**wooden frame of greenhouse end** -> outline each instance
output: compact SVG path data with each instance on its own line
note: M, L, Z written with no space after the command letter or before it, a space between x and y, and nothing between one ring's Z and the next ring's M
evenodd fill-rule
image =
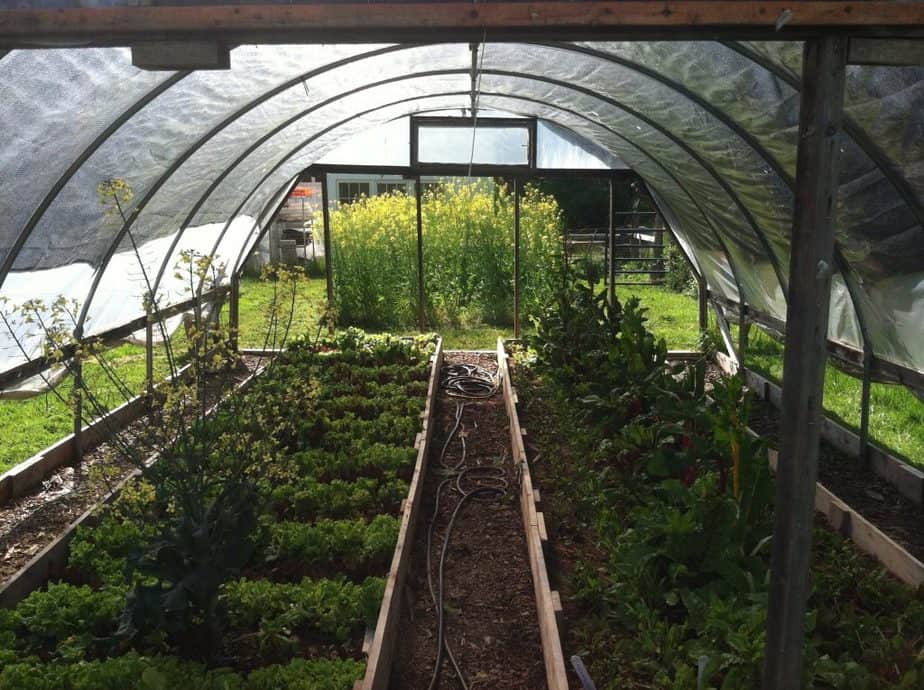
M509 40L518 38L646 40L746 38L780 40L805 38L792 240L782 402L785 410L781 433L767 641L762 685L765 690L788 690L800 687L812 525L817 472L830 285L834 262L832 210L836 185L835 137L841 128L845 65L852 59L859 62L873 54L891 56L890 42L878 38L912 37L913 65L921 62L920 38L924 37L924 3L885 0L849 1L819 0L646 0L566 2L407 3L339 4L324 3L286 4L251 0L251 4L80 8L71 0L57 0L58 7L0 11L0 49L46 45L136 45L151 58L182 62L215 49L212 67L218 67L230 45L244 43L480 40ZM904 51L887 64L903 64L910 54ZM197 54L190 47L206 48Z
M613 194L615 180L639 180L638 175L630 169L546 169L535 167L536 128L534 119L524 119L522 125L531 127L531 150L528 164L511 166L488 164L465 165L420 163L417 158L415 117L411 117L411 129L410 166L315 165L308 168L299 175L299 181L310 181L320 179L322 190L322 213L324 229L325 276L327 303L333 304L332 244L330 236L330 203L328 187L328 175L332 173L354 173L400 175L414 184L416 207L417 295L417 327L422 333L426 326L425 312L426 296L423 237L421 176L434 175L449 177L502 177L513 181L514 212L513 235L513 311L514 339L521 336L521 303L520 238L521 199L524 180L531 179L580 176L608 180L609 207L608 216L608 259L605 280L610 303L613 299L615 280L615 264L613 258L613 247L616 241ZM479 120L479 122L495 122L497 118Z

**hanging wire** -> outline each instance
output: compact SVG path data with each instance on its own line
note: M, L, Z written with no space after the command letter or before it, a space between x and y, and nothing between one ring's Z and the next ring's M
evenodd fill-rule
M472 49L473 53L471 106L473 119L472 124L472 133L470 154L470 158L468 168L468 177L471 177L472 171L475 148L478 112L480 97L481 80L483 75L483 63L486 50L486 29L484 29L481 45L481 54L477 57L478 44L473 44ZM476 56L478 63L476 68Z

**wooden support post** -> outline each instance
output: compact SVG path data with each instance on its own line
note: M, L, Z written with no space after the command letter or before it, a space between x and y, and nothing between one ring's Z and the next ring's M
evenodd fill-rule
M83 376L82 361L79 355L75 357L72 370L73 382L72 394L73 398L73 457L75 463L80 463L83 458L82 427L83 427L83 397L82 393L83 381Z
M415 180L416 200L416 227L417 249L417 311L418 331L423 332L425 328L425 296L424 259L422 225L422 186L420 176L417 176Z
M837 137L842 121L847 38L828 36L806 40L804 48L794 213L791 248L788 315L785 340L779 468L776 480L775 524L772 547L767 637L763 670L762 690L795 690L801 687L805 608L809 587L809 571L822 409L828 315L833 261L834 235L832 219L837 189Z
M610 178L608 182L609 201L608 220L608 258L606 270L607 302L611 307L615 302L615 254L616 236L614 218L614 179Z
M237 352L239 347L239 310L240 288L240 274L233 274L231 277L229 299L229 306L228 319L230 347L232 351Z
M700 351L703 351L705 344L702 339L708 330L708 289L705 281L701 276L697 276L698 314L698 326L701 339L699 346ZM706 364L704 360L697 363L695 370L695 392L697 396L701 396L705 391L705 384Z
M145 328L145 389L149 401L153 401L154 383L154 368L153 364L154 356L154 326L153 317L149 309L147 317L147 322Z
M738 334L738 356L739 364L744 365L745 357L748 341L748 314L747 305L743 302L743 298L739 293L739 311Z
M861 467L867 467L869 463L869 421L871 386L872 349L866 342L863 353L863 373L861 393L858 460Z
M513 299L514 338L519 339L521 334L520 321L521 294L520 275L520 213L521 191L521 181L518 179L514 179L514 226L513 230L514 234L513 279L514 284Z
M702 277L697 277L698 311L698 326L700 334L704 334L708 329L708 288L706 282Z
M328 190L328 176L325 172L321 177L322 193L322 213L324 229L324 249L325 271L327 304L328 310L332 309L333 305L332 250L330 222L329 195Z

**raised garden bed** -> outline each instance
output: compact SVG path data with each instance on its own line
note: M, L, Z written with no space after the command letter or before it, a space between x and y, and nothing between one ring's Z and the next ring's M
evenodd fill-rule
M630 690L645 688L751 689L760 686L768 610L768 584L775 495L766 444L748 429L748 397L739 381L712 374L712 399L697 393L689 371L667 366L667 349L646 330L642 311L631 300L612 311L580 284L558 301L512 373L518 392L534 486L540 490L551 551L547 557L551 586L561 593L564 656L581 655L597 687ZM813 539L812 587L807 609L802 688L917 688L924 677L924 606L919 591L904 585L819 517ZM843 522L853 521L843 505L838 505ZM578 675L571 675L571 687L579 687ZM856 520L857 532L868 531Z
M210 688L349 688L363 676L366 630L378 617L389 566L401 526L401 511L415 467L415 444L428 395L433 342L372 338L352 332L318 350L303 343L278 356L271 369L247 392L251 434L243 441L259 443L264 460L256 467L258 528L246 541L252 552L241 571L222 586L218 611L223 632L219 640L202 640L202 626L188 620L186 626L144 626L151 621L124 616L127 595L140 581L132 553L163 531L173 512L145 482L133 482L95 516L95 527L77 527L63 577L0 615L0 687L121 688L185 687ZM143 635L126 636L126 622L145 630Z

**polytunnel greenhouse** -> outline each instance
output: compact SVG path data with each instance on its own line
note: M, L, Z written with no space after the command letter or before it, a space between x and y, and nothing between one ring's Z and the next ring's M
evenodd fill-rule
M0 458L0 690L19 688L393 688L924 688L924 113L924 6L896 0L603 2L82 2L0 3L0 427L9 451ZM281 212L300 197L299 259L249 277L252 258L278 241ZM599 234L571 227L595 183L601 191ZM476 328L467 318L479 290L501 302ZM587 244L600 260L572 261L571 248ZM660 275L687 275L670 295ZM635 195L631 211L616 209L618 194Z

